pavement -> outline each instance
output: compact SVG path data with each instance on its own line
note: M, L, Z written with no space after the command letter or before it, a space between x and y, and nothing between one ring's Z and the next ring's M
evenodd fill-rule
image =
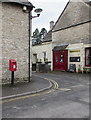
M33 94L39 92L44 91L51 88L52 86L52 85L49 81L42 78L40 78L36 76L33 75L31 81L32 82L23 82L19 83L18 81L18 83L14 83L14 85L8 84L2 85L2 98L14 97L15 95L15 97L18 96L30 94Z
M3 85L2 88L2 98L16 97L24 95L37 93L43 91L47 90L51 88L52 88L52 83L50 83L46 78L45 80L46 76L47 78L46 73L34 73L32 77L32 78L31 82L22 82L14 83L14 85L8 84ZM82 82L81 84L83 83L87 83L88 78L89 76L85 74L70 73L64 72L51 72L53 73L49 73L50 78L60 79L61 76L62 80L58 80L57 82L59 83L59 87L60 87L64 86L65 88L75 84L79 84L81 82ZM70 79L68 81L70 82L65 81L68 77L69 75ZM78 83L77 82L75 79L78 79L79 80ZM74 82L73 80L74 79Z

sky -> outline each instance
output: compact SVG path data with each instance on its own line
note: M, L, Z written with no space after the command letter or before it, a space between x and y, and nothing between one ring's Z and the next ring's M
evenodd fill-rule
M39 30L39 32L42 28L46 28L48 32L50 29L50 21L54 21L54 23L55 23L63 10L66 5L68 1L69 0L29 0L35 7L35 9L33 11L38 8L42 8L43 10L40 15L40 17L34 18L32 20L32 31L33 33L35 29L38 28ZM37 14L33 12L32 11L32 16L34 16Z

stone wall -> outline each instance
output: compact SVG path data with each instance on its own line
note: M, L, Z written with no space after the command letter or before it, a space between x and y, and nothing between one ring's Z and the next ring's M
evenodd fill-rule
M2 3L0 1L0 84L2 81Z
M2 33L3 31L2 35L3 39L2 37L2 44L3 44L2 48L3 64L2 63L3 69L2 68L3 73L2 76L4 80L8 81L11 77L11 72L9 70L9 59L15 59L17 62L17 71L15 73L15 79L17 79L21 80L26 79L27 81L28 73L28 52L29 42L28 44L29 37L29 33L28 28L29 30L29 24L28 13L23 12L22 7L22 6L11 3L3 3L2 12L3 10L2 14L3 12L2 21Z
M0 83L1 85L2 81L2 3L0 1ZM0 119L2 119L2 104L0 104ZM2 86L0 85L0 97L2 96Z
M69 44L84 43L85 44L90 43L89 38L89 23L84 23L86 24L82 24L77 26L62 30L55 32L52 33L53 47L56 46L57 46L65 44Z

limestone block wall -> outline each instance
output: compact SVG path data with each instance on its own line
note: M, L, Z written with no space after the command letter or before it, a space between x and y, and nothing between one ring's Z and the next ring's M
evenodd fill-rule
M0 1L0 98L2 95L2 85L1 87L2 79L2 3ZM2 119L2 104L0 104L0 119Z
M2 3L0 1L0 84L2 81Z
M58 45L67 44L71 44L82 43L87 44L85 43L90 43L89 38L89 23L84 23L86 24L82 24L77 26L62 30L58 31L52 33L52 42L53 40L52 44L53 42L53 47Z
M28 49L29 45L28 42L29 38L29 34L28 30L29 28L28 13L23 12L22 10L22 6L17 5L8 3L9 4L3 3L2 8L2 33L3 31L2 36L2 45L3 43L2 49L2 53L3 59L2 57L3 65L2 63L3 68L3 70L2 68L3 73L2 75L3 79L7 79L8 80L11 76L11 72L9 70L9 59L15 59L17 62L17 71L15 73L15 78L18 78L22 80L23 79L27 79L28 75Z
M44 42L46 43L42 43L42 45L40 45L32 46L32 63L33 63L37 62L35 60L35 58L33 54L37 54L37 59L41 59L43 64L44 62L44 52L46 52L46 59L47 57L48 61L51 61L51 71L52 69L52 42Z

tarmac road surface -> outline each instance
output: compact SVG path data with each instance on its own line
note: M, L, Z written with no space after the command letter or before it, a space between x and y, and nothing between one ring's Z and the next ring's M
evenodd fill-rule
M5 118L89 118L89 83L90 85L89 78L89 74L83 74L60 72L54 72L50 73L35 73L34 72L33 77L37 76L38 79L44 79L40 82L40 85L44 85L41 82L44 82L45 84L45 79L54 81L54 87L51 88L42 92L37 93L29 95L30 94L18 97L10 98L9 98L2 101L2 117Z

